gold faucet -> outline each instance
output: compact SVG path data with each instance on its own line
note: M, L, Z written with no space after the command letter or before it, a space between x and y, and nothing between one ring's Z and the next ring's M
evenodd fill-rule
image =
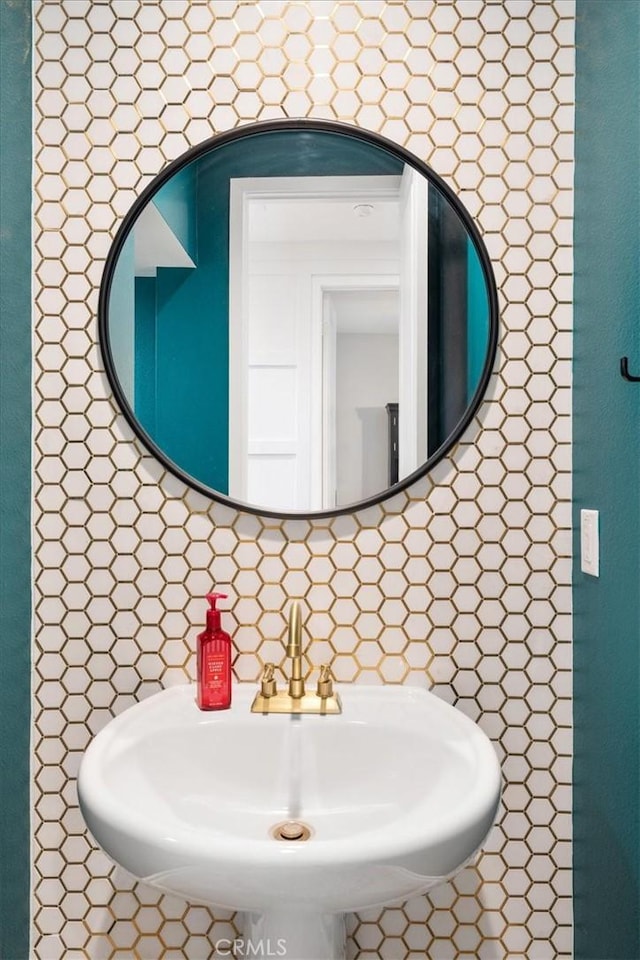
M294 600L290 609L286 655L292 660L291 671L287 691L278 691L274 677L275 666L272 662L265 665L260 688L252 704L251 711L255 713L300 714L315 714L328 715L341 713L341 702L338 694L334 694L332 677L329 665L323 665L320 669L320 675L315 693L306 693L304 679L302 675L302 634L300 604Z

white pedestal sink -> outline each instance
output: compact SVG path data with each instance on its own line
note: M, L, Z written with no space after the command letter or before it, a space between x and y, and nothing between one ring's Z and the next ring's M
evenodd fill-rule
M244 912L244 939L255 953L258 942L285 950L289 960L337 960L344 957L344 913L410 899L453 875L475 855L493 823L500 795L500 769L491 742L473 721L426 690L403 686L338 686L344 711L338 716L299 716L250 714L255 685L235 685L231 710L203 713L196 706L191 685L169 688L123 712L96 736L83 757L78 783L81 810L94 837L110 857L144 882L194 901ZM311 835L305 840L276 840L271 831L278 823L292 819L307 824Z

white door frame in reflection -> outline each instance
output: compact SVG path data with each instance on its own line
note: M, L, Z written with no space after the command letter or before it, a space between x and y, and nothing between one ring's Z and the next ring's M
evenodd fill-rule
M361 177L258 178L232 180L230 197L229 494L237 500L260 503L272 509L325 510L341 505L336 500L335 435L331 436L332 403L328 395L327 364L331 354L325 334L327 295L339 291L400 290L398 396L403 415L405 441L401 445L400 477L408 475L426 459L426 310L427 182L408 166L403 176ZM376 492L368 489L364 487L353 500Z

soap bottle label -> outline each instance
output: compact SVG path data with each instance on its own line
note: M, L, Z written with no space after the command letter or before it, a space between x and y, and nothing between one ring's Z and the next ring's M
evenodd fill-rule
M217 644L218 649L209 649L214 645L215 641L204 642L201 658L198 687L198 703L201 709L208 710L225 709L231 706L231 676L229 652L225 649L221 650Z
M223 684L224 678L225 659L223 653L211 653L205 656L205 683L219 689Z

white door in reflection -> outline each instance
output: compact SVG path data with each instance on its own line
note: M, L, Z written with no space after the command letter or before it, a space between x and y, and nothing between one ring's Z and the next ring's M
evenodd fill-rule
M229 490L231 497L275 509L322 510L357 502L387 488L389 447L386 404L398 403L415 431L417 399L426 379L426 354L419 375L416 371L416 337L427 310L416 307L416 291L406 284L412 266L403 266L426 249L426 240L415 246L415 228L408 227L406 176L235 180L231 188L230 279L230 397ZM416 440L405 446L403 476L418 465Z

